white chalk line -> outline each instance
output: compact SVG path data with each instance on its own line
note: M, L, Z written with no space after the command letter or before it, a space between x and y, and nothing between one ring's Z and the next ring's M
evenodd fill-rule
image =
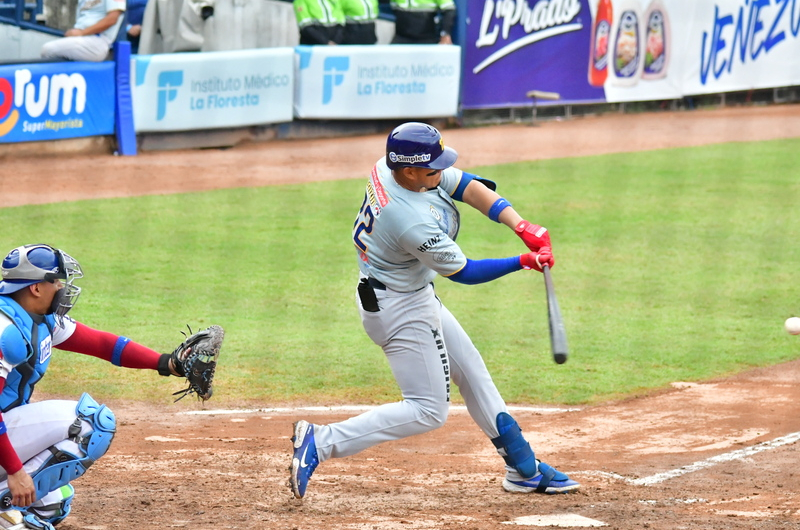
M342 405L340 406L314 406L304 407L239 409L222 409L204 410L186 411L175 413L183 415L234 415L260 413L286 413L309 412L365 412L376 408L379 406L363 405ZM507 407L510 412L531 412L541 414L552 414L574 412L582 410L578 408L533 407L515 406ZM450 405L450 412L467 412L466 406L460 405Z
M593 475L622 481L634 485L648 486L656 484L687 474L714 466L718 464L746 458L759 453L793 443L800 440L800 432L795 432L772 440L760 443L750 447L718 455L675 469L646 477L634 479L610 472L596 471L578 471L571 474Z
M585 528L592 527L602 527L609 526L604 522L589 518L576 514L565 514L539 515L533 515L518 517L510 521L504 521L500 524L509 525L547 527L581 527Z

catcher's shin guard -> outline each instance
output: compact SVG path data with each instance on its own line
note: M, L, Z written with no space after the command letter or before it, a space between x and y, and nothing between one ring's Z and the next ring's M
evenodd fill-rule
M507 413L501 411L496 418L499 436L491 440L497 449L498 453L503 457L506 463L517 471L522 477L529 478L537 475L537 464L535 455L529 444L522 435L521 430L516 421Z
M85 392L78 402L76 409L78 419L70 428L68 441L78 445L83 455L77 455L59 446L61 442L50 448L52 455L37 471L31 474L36 490L36 497L40 499L84 474L93 463L107 452L116 430L116 420L113 412L104 405L100 405ZM8 509L11 505L11 493L7 490L0 493L0 509ZM92 430L84 432L83 422L87 422Z

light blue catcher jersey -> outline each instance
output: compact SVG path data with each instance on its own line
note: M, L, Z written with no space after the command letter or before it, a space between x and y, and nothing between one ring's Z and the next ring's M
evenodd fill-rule
M4 412L29 402L35 385L44 375L49 365L53 346L62 342L71 335L75 328L75 322L64 317L66 328L57 326L53 315L34 318L13 300L5 296L0 296L0 376L6 380L0 399L0 411Z
M461 270L466 264L467 258L455 241L460 227L460 215L451 195L455 192L461 180L463 172L455 167L443 170L441 182L436 189L425 192L413 192L398 185L383 158L375 164L366 186L365 198L354 225L353 238L358 254L360 272L381 282L394 291L409 292L423 288L438 275L449 276Z

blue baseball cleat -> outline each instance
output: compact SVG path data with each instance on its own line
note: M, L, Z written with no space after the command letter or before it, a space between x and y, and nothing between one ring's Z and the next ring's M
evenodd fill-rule
M308 482L319 462L314 437L314 426L303 419L294 424L294 435L292 439L294 450L291 468L290 482L293 493L296 498L303 498L305 494Z
M530 493L534 492L538 493L555 494L572 492L578 490L580 486L576 481L572 480L565 474L560 472L543 462L539 462L538 465L539 474L529 479L522 481L511 481L506 478L503 482L503 487L506 491L514 493Z

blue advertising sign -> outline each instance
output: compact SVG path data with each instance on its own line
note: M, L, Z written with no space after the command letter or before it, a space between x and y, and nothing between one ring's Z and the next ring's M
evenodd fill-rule
M0 143L52 140L79 137L114 134L115 90L114 63L60 62L59 63L25 64L0 66Z
M467 21L465 42L463 108L494 108L520 106L531 103L526 96L528 91L535 90L559 93L562 103L578 101L605 101L603 87L590 85L589 76L593 18L587 0L518 0L514 2L498 0L478 0L467 2Z

